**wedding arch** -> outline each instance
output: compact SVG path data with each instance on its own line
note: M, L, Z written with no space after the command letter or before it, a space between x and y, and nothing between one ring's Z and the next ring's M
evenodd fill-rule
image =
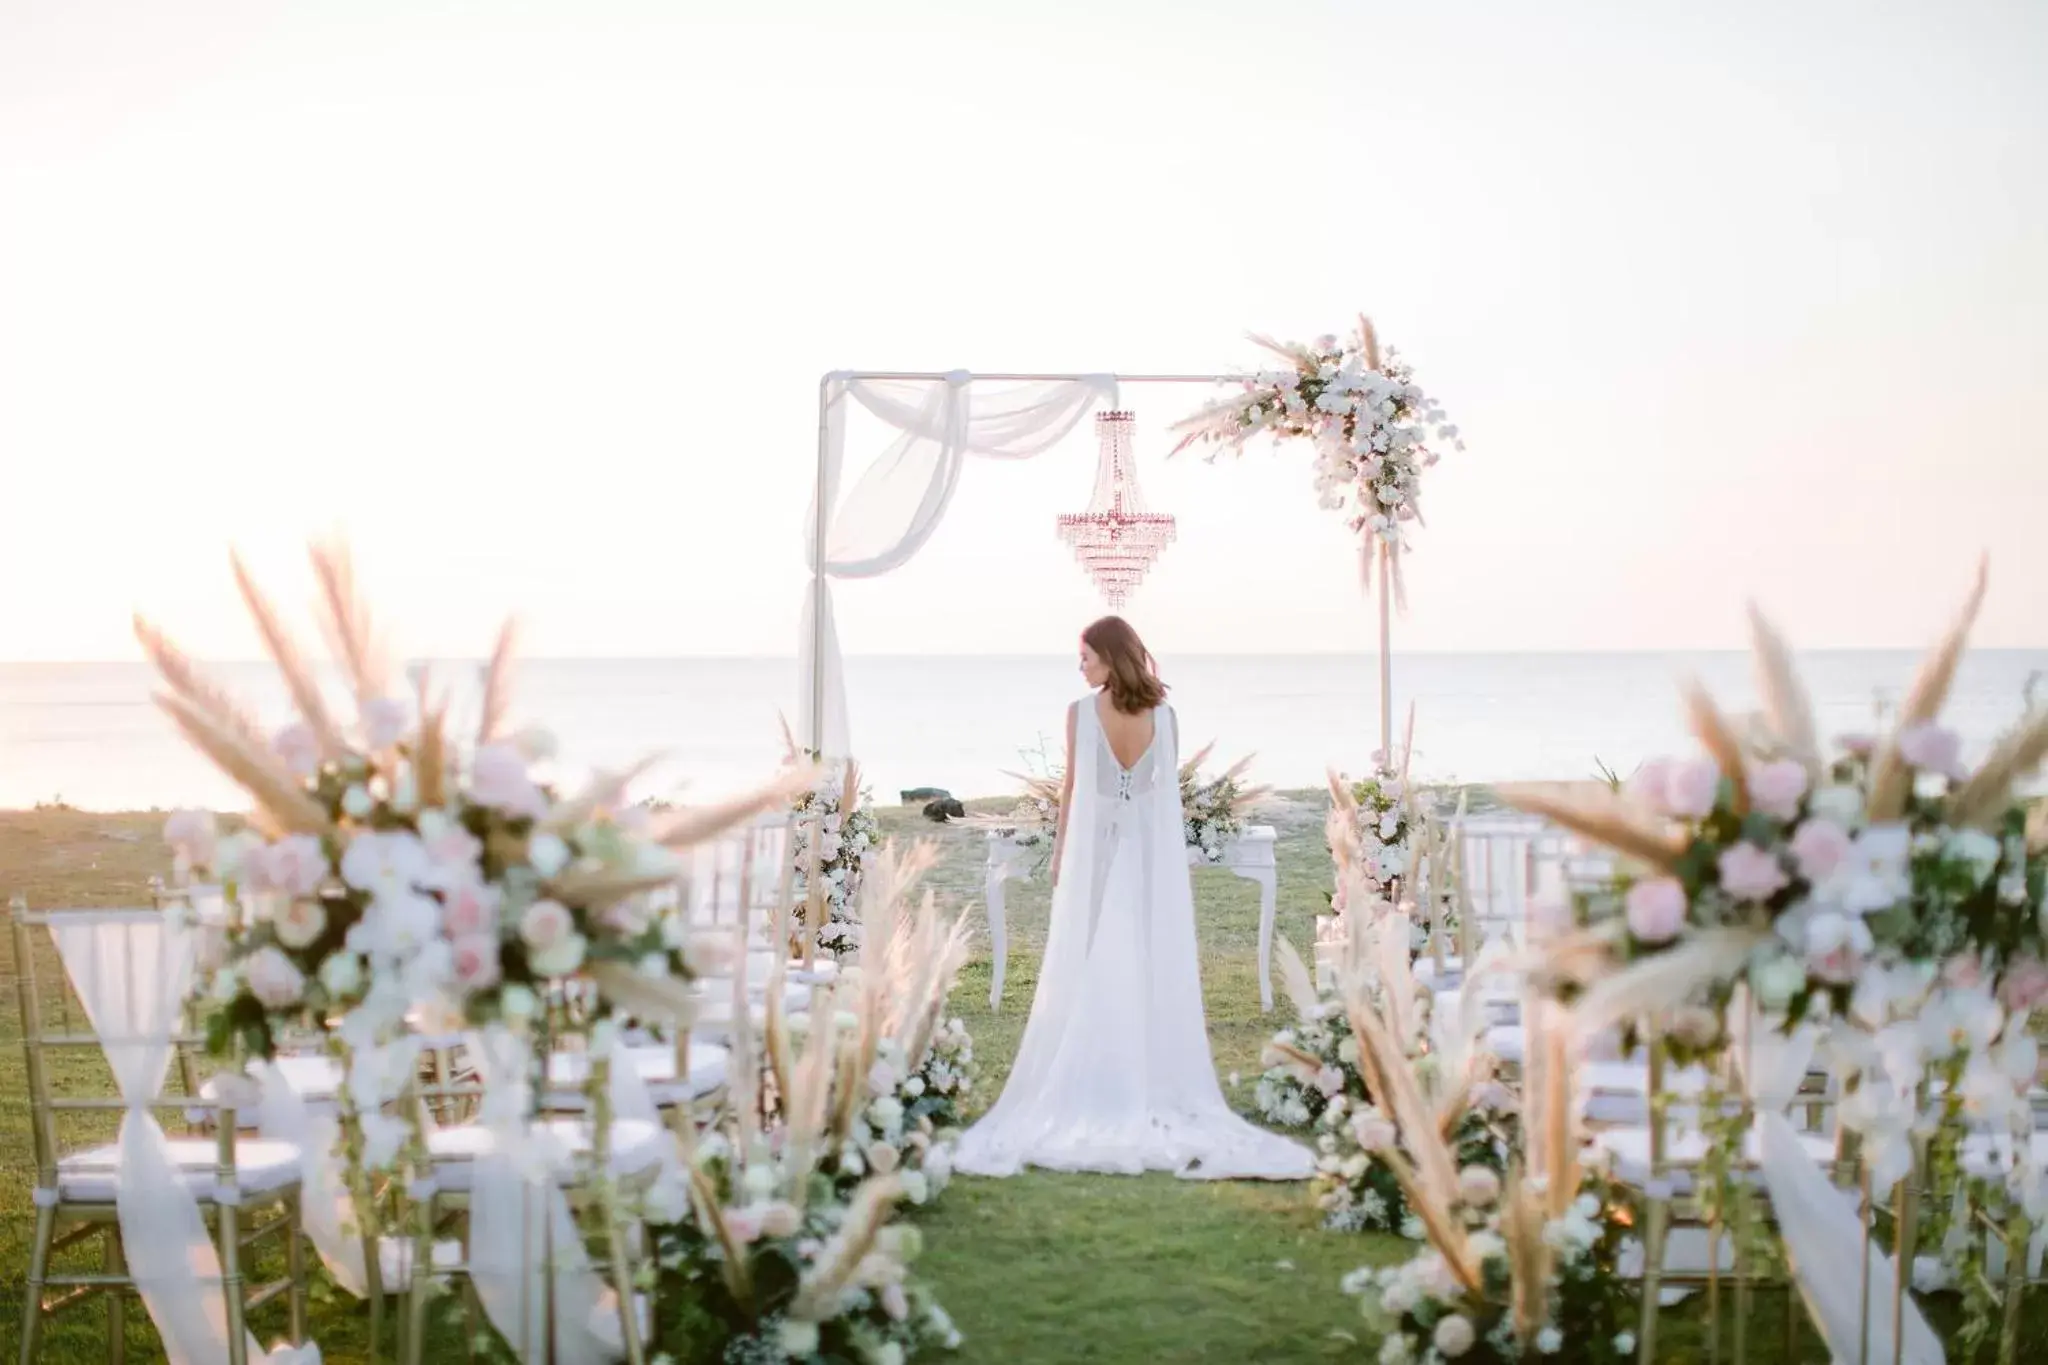
M1320 338L1314 346L1286 346L1254 338L1288 362L1285 369L1259 374L1068 374L834 371L820 381L817 462L805 550L810 573L799 642L799 677L805 744L818 752L842 757L851 752L843 664L833 615L830 579L880 577L914 558L944 518L968 457L1027 460L1050 449L1092 411L1116 409L1121 385L1241 385L1238 395L1211 403L1176 427L1190 433L1177 449L1202 442L1237 451L1253 436L1302 437L1315 443L1320 501L1341 508L1348 492L1357 502L1354 529L1364 532L1361 566L1369 580L1378 564L1380 760L1392 755L1391 598L1398 594L1402 523L1421 520L1415 497L1420 471L1436 458L1426 447L1427 431L1456 436L1390 351L1383 357L1370 323L1362 316L1354 339ZM841 501L848 404L856 402L897 434Z

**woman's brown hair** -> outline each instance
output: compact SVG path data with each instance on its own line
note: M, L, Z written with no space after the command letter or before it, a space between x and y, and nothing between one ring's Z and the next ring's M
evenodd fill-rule
M1139 714L1164 704L1168 688L1157 676L1155 661L1134 629L1120 616L1107 616L1092 623L1081 633L1081 639L1109 669L1109 678L1105 688L1115 710L1128 714Z

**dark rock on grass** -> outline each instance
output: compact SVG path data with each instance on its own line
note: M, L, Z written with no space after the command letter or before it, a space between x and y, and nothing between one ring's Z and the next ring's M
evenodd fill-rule
M944 823L950 819L964 818L966 812L963 802L947 796L940 799L932 800L922 808L924 816L935 823Z

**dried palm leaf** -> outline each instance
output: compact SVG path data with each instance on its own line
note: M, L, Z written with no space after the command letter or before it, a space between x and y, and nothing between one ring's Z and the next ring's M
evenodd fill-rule
M512 673L518 633L516 619L508 618L501 627L483 677L477 736L478 746L490 744L500 737L508 718L512 691Z
M1732 807L1738 815L1746 813L1748 806L1746 770L1740 740L1734 727L1722 713L1710 695L1696 679L1690 679L1681 685L1681 692L1690 724L1696 737L1733 788Z
M155 700L186 738L250 796L256 802L256 814L279 833L327 834L332 828L326 811L311 797L266 749L255 747L246 733L225 725L211 714L176 694L157 694Z
M1402 800L1405 805L1409 800L1409 778L1413 752L1413 736L1415 721L1415 704L1411 702L1406 719L1403 737L1400 778L1402 783Z
M700 1224L721 1248L721 1271L727 1287L737 1301L744 1303L752 1300L750 1248L735 1235L724 1217L718 1194L707 1173L686 1155L692 1204ZM690 1122L677 1124L678 1130L693 1127Z
M1552 1254L1542 1235L1546 1220L1542 1199L1517 1170L1510 1170L1506 1184L1500 1230L1509 1261L1511 1321L1517 1341L1527 1346L1548 1321Z
M368 607L356 585L351 555L345 542L337 541L312 547L310 553L313 570L321 591L321 626L332 655L346 669L359 707L387 696L390 688L390 661L381 641L377 637Z
M664 756L657 754L644 757L619 772L595 772L583 793L555 807L541 824L544 829L557 831L571 829L582 824L600 812L621 809L626 803L629 786L664 760Z
M623 963L601 961L587 965L587 974L600 993L626 1013L644 1021L687 1027L695 1017L697 1001L688 982L676 977L651 977Z
M1355 984L1348 994L1349 1013L1360 1048L1360 1068L1378 1105L1392 1118L1415 1164L1418 1185L1426 1195L1426 1201L1447 1213L1456 1200L1457 1165L1417 1087L1404 1047L1372 1006L1367 994Z
M314 738L323 757L331 757L346 753L346 746L327 709L317 676L295 639L237 554L231 554L231 565L239 590L265 645L279 669L295 707Z
M804 751L799 747L786 717L778 710L778 722L780 726L785 750L785 764L796 765L804 760Z
M894 1203L903 1195L903 1185L896 1175L867 1179L855 1193L840 1229L822 1251L810 1271L803 1278L789 1312L797 1320L821 1322L838 1314L840 1298L859 1266L872 1249Z
M1495 789L1499 799L1513 808L1548 819L1588 839L1664 871L1672 870L1683 847L1670 827L1626 801L1606 787L1555 783L1551 784L1509 784Z
M1809 695L1799 679L1789 645L1753 602L1749 614L1758 688L1774 737L1784 746L1789 756L1806 769L1810 783L1818 784L1823 771L1816 727Z
M139 614L133 617L133 628L139 643L167 688L192 709L211 718L215 726L255 752L268 754L272 743L250 711L225 686L217 682L156 627Z
M2048 754L2048 711L2031 715L2000 739L1974 775L1970 777L1952 801L1952 814L1957 823L1988 827L2000 820L2011 800L2015 783L2034 772Z
M429 673L422 667L417 678L417 702L420 719L417 746L412 756L414 777L420 808L428 809L440 806L445 799L448 761L446 722L448 703L445 695L437 700L430 700Z
M1361 312L1359 319L1361 349L1369 369L1379 372L1381 365L1381 354L1376 331L1369 319Z
M1945 700L1988 585L1988 561L1980 559L1973 588L1956 619L1922 664L1900 708L1897 726L1880 744L1872 767L1869 809L1872 822L1892 821L1901 814L1910 791L1910 774L1898 749L1898 733L1936 719Z
M1770 931L1746 926L1727 926L1692 931L1674 948L1640 959L1613 975L1593 983L1575 1005L1572 1016L1580 1038L1590 1037L1625 1019L1661 1013L1692 997L1703 986L1730 978L1759 944L1769 939Z
M552 897L565 905L577 907L594 914L600 914L630 897L675 886L676 876L674 872L627 874L600 869L587 871L571 867L547 882L546 889Z
M1286 935L1276 935L1276 945L1283 988L1301 1020L1305 1023L1318 1019L1321 1013L1319 993L1315 989L1313 976Z
M817 773L816 767L806 766L784 770L767 783L753 791L717 804L674 812L657 832L657 842L672 849L686 848L703 842L760 812L786 804L815 783Z
M1215 747L1215 741L1212 740L1199 749L1194 755L1180 766L1179 777L1183 783L1190 781L1198 774L1202 763L1206 760Z
M2027 846L2030 852L2048 851L2048 801L2037 801L2028 810L2025 829Z

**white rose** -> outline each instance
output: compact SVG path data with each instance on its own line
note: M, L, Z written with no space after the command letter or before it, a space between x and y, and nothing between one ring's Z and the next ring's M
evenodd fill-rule
M1470 1320L1460 1314L1453 1314L1439 1321L1433 1335L1433 1343L1440 1354L1449 1359L1461 1357L1471 1350L1476 1340L1476 1333Z
M1789 954L1777 953L1751 968L1749 979L1760 1006L1767 1012L1776 1013L1785 1009L1793 997L1807 982L1807 972L1803 963Z
M529 948L537 952L548 952L575 934L574 920L570 911L555 900L540 900L529 906L521 916L519 927L521 937Z
M273 917L273 929L280 943L293 950L301 950L310 946L327 927L327 915L319 900L307 898L287 902L281 911Z
M911 1170L902 1172L901 1179L905 1196L912 1205L923 1205L929 1197L929 1184L925 1175L918 1171Z
M1853 787L1844 785L1832 785L1819 788L1808 798L1808 810L1810 815L1830 820L1846 829L1851 829L1860 822L1864 814L1864 796Z
M353 997L362 987L364 976L362 959L353 953L339 952L329 955L320 967L319 978L330 999L345 999Z
M375 802L365 787L360 784L352 784L344 794L342 802L343 811L353 819L360 821L368 817L374 808Z
M786 1356L796 1359L806 1358L816 1353L819 1347L819 1329L816 1323L792 1319L782 1321L778 1331L778 1343Z
M500 1010L508 1019L519 1020L532 1017L538 1010L539 1000L531 989L522 984L515 983L505 987L500 994Z
M296 966L280 951L273 947L263 947L249 957L246 967L250 991L264 1007L275 1010L288 1007L303 999L305 978Z

